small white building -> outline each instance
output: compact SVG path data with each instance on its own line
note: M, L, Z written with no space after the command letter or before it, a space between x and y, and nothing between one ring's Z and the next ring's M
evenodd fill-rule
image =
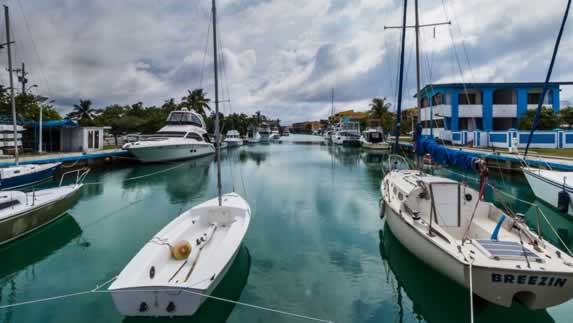
M75 128L62 128L60 132L60 152L87 152L91 151L102 150L104 146L104 127L79 127Z

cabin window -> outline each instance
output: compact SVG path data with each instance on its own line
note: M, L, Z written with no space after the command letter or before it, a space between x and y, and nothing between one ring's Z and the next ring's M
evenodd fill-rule
M205 135L204 133L203 138L205 141L206 142L210 143L211 141L208 135L206 133Z
M200 142L204 140L202 138L199 134L192 132L191 132L186 135L186 138L193 139L194 139Z

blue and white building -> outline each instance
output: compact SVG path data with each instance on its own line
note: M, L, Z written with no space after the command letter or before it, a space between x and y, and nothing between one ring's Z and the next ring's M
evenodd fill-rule
M422 100L421 121L434 121L434 130L439 129L433 136L438 136L442 130L446 131L472 131L476 130L489 131L501 131L516 128L520 119L528 109L536 109L543 87L543 83L522 82L520 83L465 83L429 84L421 90ZM544 105L550 107L558 113L560 107L560 85L569 83L551 82L549 88L548 94L545 98ZM430 134L429 125L424 133Z
M430 84L421 89L421 120L424 127L423 134L450 141L454 144L466 145L470 144L479 147L491 147L510 148L514 146L522 147L528 142L529 131L519 131L515 128L528 109L536 109L545 83L527 82L517 83L466 83ZM532 140L532 147L549 148L573 148L573 131L564 131L560 129L546 131L536 131ZM560 98L560 86L565 85L572 85L572 82L550 82L549 90L543 102L544 106L559 112L561 107Z

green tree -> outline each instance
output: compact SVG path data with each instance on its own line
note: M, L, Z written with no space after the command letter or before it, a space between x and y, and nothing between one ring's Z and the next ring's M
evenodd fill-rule
M560 126L560 120L558 115L554 112L552 108L548 107L542 107L538 124L537 130L549 130L557 128ZM536 114L536 110L528 110L523 116L519 122L518 128L522 130L530 130L533 126L533 122Z
M68 119L74 120L83 126L91 126L95 125L94 119L96 115L98 110L93 109L91 100L86 100L80 99L80 104L74 104L72 112L68 113L66 117Z
M201 89L196 89L192 91L188 90L188 95L183 97L179 107L184 107L190 110L195 111L203 116L206 116L206 110L212 110L208 104L210 102L210 98L206 98L206 93Z
M559 116L560 114L560 123L562 124L566 124L570 130L573 124L573 107L568 107L566 108L561 110Z
M386 103L386 98L373 98L370 104L369 103L370 109L369 114L370 118L379 119L381 119L384 115L384 114L388 113L390 108L391 108L391 104L387 102Z

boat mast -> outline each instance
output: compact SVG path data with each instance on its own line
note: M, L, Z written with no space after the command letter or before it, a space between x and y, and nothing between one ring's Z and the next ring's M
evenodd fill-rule
M568 17L571 4L572 0L569 0L567 4L563 19L560 28L554 47L553 53L549 68L546 77L542 93L539 100L538 105L533 123L532 128L528 137L528 141L523 156L523 160L526 161L526 159L533 135L538 125L539 120L542 106L545 97L547 93L550 79L556 58L562 36L563 31ZM553 106L557 103L553 102Z
M218 205L222 207L222 197L221 178L220 155L220 142L219 119L219 108L218 85L218 64L217 43L216 14L216 7L215 0L212 0L212 12L213 34L214 65L214 76L215 98L215 137L216 142L215 149L216 147L217 181L218 201Z
M6 30L6 39L8 62L9 74L10 94L12 114L13 124L13 129L15 149L14 151L15 155L15 161L16 167L19 163L18 142L18 137L16 113L16 108L14 95L13 72L12 64L11 47L10 23L9 14L9 10L8 6L4 5L5 20Z
M396 115L396 125L395 136L394 153L398 154L399 150L399 146L400 124L401 119L402 97L403 80L404 60L405 41L406 33L407 11L407 0L404 0L404 10L403 15L402 34L401 44L400 63L399 84L398 93L398 99Z
M418 0L415 0L415 32L416 54L416 76L417 96L416 94L417 100L417 117L418 123L421 119L421 105L420 82L420 62L419 39L419 27L420 29L419 21L419 17ZM413 121L412 123L412 131L415 132ZM426 123L427 126L427 120Z

